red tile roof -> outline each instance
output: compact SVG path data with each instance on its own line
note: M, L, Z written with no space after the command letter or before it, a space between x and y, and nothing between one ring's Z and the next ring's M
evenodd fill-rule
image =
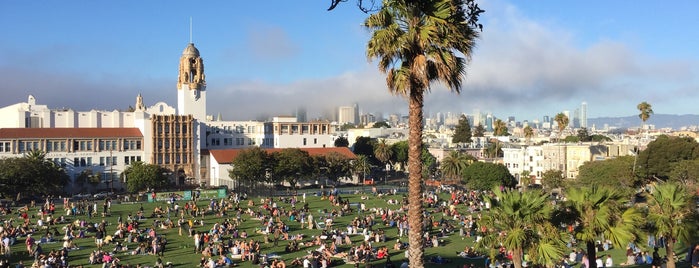
M325 148L298 148L301 150L308 152L310 156L325 155L334 152L341 154L351 159L356 159L357 157L349 148L345 147L327 147ZM232 160L236 158L239 153L246 149L222 149L218 150L210 150L209 152L215 159L219 164L230 164ZM268 153L280 152L284 148L268 148L264 150Z
M20 139L43 138L124 138L143 137L143 135L138 128L0 128L0 139Z

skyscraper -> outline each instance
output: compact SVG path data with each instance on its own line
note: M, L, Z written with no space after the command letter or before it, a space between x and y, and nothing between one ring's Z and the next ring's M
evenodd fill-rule
M585 128L589 127L588 126L587 121L587 104L586 102L582 102L580 109L580 127Z
M340 106L338 109L337 122L340 124L350 123L353 124L357 124L358 121L355 121L355 115L354 106Z
M297 122L307 122L307 111L305 107L299 107L295 109L294 114L297 119Z

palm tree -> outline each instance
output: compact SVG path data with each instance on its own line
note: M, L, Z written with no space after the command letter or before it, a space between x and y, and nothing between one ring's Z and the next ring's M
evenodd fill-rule
M634 207L624 209L623 206L627 201L620 192L615 189L603 188L594 186L581 188L573 187L567 189L566 196L567 200L561 213L566 220L567 223L575 226L573 231L576 239L586 245L590 268L596 268L595 260L596 258L596 241L602 235L606 238L612 241L615 247L622 248L630 241L639 236L637 232L642 221L641 213Z
M554 117L554 121L557 122L558 129L559 131L558 136L559 144L563 133L563 130L567 127L569 122L569 118L563 113L559 113ZM567 173L567 170L565 168L565 162L562 166L561 163L561 146L562 145L558 144L559 151L558 158L558 169L564 172L565 173Z
M497 119L494 124L494 136L506 136L509 134L508 131L507 124L503 121L499 119Z
M478 36L477 25L473 23L480 13L473 13L468 0L385 0L379 11L370 15L365 21L364 26L373 32L367 46L367 55L369 59L378 59L378 69L387 75L386 81L390 93L407 97L409 106L409 150L408 154L409 184L409 225L414 227L409 230L410 254L409 260L411 267L420 267L424 266L422 258L424 253L421 228L423 220L422 194L423 190L421 164L424 94L429 91L431 82L439 81L455 92L460 92L467 63ZM465 7L469 9L467 15Z
M389 162L393 155L393 150L392 150L390 145L387 144L385 139L382 139L375 145L374 150L374 155L376 159L385 164L388 166ZM386 170L386 177L388 176L388 167ZM386 180L387 178L385 178L385 182Z
M559 142L563 133L563 129L564 131L567 127L569 123L569 118L563 113L559 113L554 117L554 121L558 123L557 124L559 132Z
M494 190L496 198L489 200L493 204L492 211L484 219L483 225L491 228L479 247L492 247L491 242L499 242L505 248L512 251L513 263L515 268L521 268L524 252L536 252L537 260L543 264L552 264L563 256L565 246L561 241L558 231L548 222L553 208L548 201L548 196L540 191L504 191ZM504 233L504 237L499 235Z
M452 151L448 156L444 157L440 164L440 170L444 177L455 180L459 180L461 178L463 170L469 165L472 160L470 159L469 155L461 153L457 151Z
M643 129L644 129L645 122L650 118L650 115L654 113L651 105L645 101L643 101L637 105L637 109L639 110L639 117L642 121L641 131ZM638 152L640 149L640 139L638 139L638 143L637 148L635 155L633 169L633 174L635 174L636 164Z
M530 126L526 126L523 130L525 138L526 138L527 144L529 144L534 134L533 128Z
M639 118L642 120L643 124L650 118L650 115L654 113L652 109L652 105L644 101L637 105L637 109L639 110L640 114L639 113Z
M648 197L648 219L656 231L656 235L661 236L666 238L665 250L668 257L667 262L667 268L675 268L674 247L676 241L690 241L689 232L695 230L694 226L688 223L689 216L692 214L692 198L688 191L681 185L674 183L659 183Z
M40 150L28 150L24 156L29 159L30 159L42 162L45 160L46 154L44 151Z
M371 165L369 160L367 156L365 155L357 155L357 159L352 161L351 160L352 165L351 170L352 168L352 173L353 173L360 179L362 186L365 182L367 172L371 173Z

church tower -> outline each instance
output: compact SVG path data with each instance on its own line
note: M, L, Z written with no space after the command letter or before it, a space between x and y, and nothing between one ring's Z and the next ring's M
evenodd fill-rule
M200 55L198 49L190 42L184 50L180 59L178 81L177 85L178 91L178 102L177 111L178 115L187 115L191 114L195 119L201 122L206 121L206 84L204 70L203 60Z

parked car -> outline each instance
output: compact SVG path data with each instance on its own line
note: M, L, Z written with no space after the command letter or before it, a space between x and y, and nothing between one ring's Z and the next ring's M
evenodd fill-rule
M109 197L110 197L114 194L113 193L107 192L100 192L96 194L95 193L93 197L97 199L103 199Z

